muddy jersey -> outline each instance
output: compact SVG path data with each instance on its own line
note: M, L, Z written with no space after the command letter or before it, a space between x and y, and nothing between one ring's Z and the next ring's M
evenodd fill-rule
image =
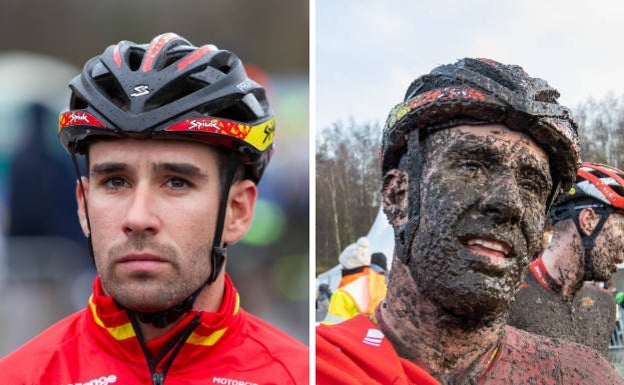
M0 376L3 384L18 385L129 385L137 384L193 385L224 384L228 385L281 384L309 384L308 350L305 345L245 311L239 305L239 295L226 275L226 289L220 309L214 313L193 311L164 336L149 341L142 347L126 312L119 309L111 298L103 294L97 277L94 283L94 292L88 303L88 307L58 322L14 352L0 360ZM166 351L163 358L148 360L146 352L157 358Z
M608 349L610 338L615 326L616 306L615 301L610 293L591 284L586 284L574 296L567 298L558 293L556 285L549 284L550 278L538 259L532 263L526 273L515 301L512 305L508 323L515 327L535 333L557 338L562 338L589 346L606 355Z
M567 341L548 338L506 326L500 343L492 356L485 357L487 363L469 384L490 385L622 385L624 382L606 359L596 351L585 346ZM424 370L413 363L398 356L393 347L376 325L366 315L359 315L349 320L335 325L318 325L316 331L316 385L439 385L441 384Z

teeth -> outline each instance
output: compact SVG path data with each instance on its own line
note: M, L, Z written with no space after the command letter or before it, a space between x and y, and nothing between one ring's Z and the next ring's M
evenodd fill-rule
M468 245L478 245L494 250L501 252L507 255L510 252L509 247L504 244L499 242L482 239L472 239L468 240Z

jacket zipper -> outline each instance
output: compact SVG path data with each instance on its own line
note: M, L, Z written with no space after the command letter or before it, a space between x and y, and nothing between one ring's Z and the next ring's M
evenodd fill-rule
M134 315L129 312L131 323L135 331L139 343L144 353L152 379L152 385L164 385L165 376L174 360L193 330L200 324L201 312L195 316L178 336L173 338L170 345L165 348L162 353L155 358L152 357L146 347L146 345L136 319ZM161 371L157 371L158 363L171 351L169 357L163 365Z
M154 372L152 375L152 381L154 385L163 385L164 383L164 377L162 373L158 372Z

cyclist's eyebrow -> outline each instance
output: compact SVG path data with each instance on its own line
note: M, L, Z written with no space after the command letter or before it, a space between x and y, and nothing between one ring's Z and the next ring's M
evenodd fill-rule
M208 176L198 167L190 163L168 162L162 162L152 164L152 170L155 172L167 171L186 176L203 177ZM90 172L91 175L105 175L113 173L126 171L131 168L126 163L120 162L104 162L93 165Z
M165 171L174 172L174 173L188 176L203 177L208 176L200 168L195 165L188 163L166 162L157 163L152 166L154 171Z
M119 162L105 162L103 163L99 163L92 166L90 172L91 175L95 175L108 174L127 170L128 168L127 164Z
M456 140L449 145L446 152L449 154L455 154L470 157L474 157L495 160L501 160L504 156L504 151L494 145L488 143L477 136L470 135L466 135L456 139Z

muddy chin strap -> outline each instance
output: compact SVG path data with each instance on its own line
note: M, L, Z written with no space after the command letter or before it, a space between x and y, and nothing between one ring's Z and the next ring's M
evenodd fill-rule
M395 229L395 246L396 250L395 255L403 264L408 265L411 259L411 252L412 244L418 228L419 222L419 215L411 217L407 222Z
M604 224L610 215L615 210L612 206L594 207L596 212L600 214L601 216L600 220L592 231L590 235L584 235L581 229L579 219L580 212L578 212L573 217L574 222L581 237L584 250L584 280L593 280L593 277L589 273L593 271L591 261L592 260L591 253L595 245L595 240L602 229Z
M588 277L587 275L590 270L591 264L591 252L595 245L595 241L597 237L611 213L615 211L614 207L596 203L580 204L575 205L571 202L560 209L555 209L553 214L551 212L551 220L554 223L564 219L571 218L573 221L580 236L584 250L584 262L585 280L593 280L593 277ZM589 235L585 235L581 227L579 218L581 209L582 210L586 208L593 208L595 212L601 215L601 217L592 231Z
M213 283L219 275L224 265L227 253L226 249L227 245L220 246L222 236L229 193L235 175L241 163L240 155L236 153L231 153L228 158L225 176L221 188L220 200L211 256L211 273L205 282L189 296L180 303L162 311L154 312L138 312L126 308L115 301L120 308L124 309L131 315L136 315L141 322L145 323L149 323L158 328L163 328L176 321L184 314L191 310L195 300L204 287ZM86 197L84 193L84 188L78 163L75 154L72 154L72 159L80 187L83 193L83 202L85 209L85 216L89 233L87 238L90 255L94 264L95 262L92 242L90 221L88 213Z
M587 258L587 254L592 250L595 245L595 241L604 224L610 215L615 211L614 207L603 204L591 203L578 203L570 202L565 205L558 208L553 209L550 214L551 221L553 224L562 220L570 218L572 219L581 238L583 247ZM585 234L581 227L579 218L581 209L582 210L586 208L592 208L595 212L601 216L597 224L589 235L585 235Z

